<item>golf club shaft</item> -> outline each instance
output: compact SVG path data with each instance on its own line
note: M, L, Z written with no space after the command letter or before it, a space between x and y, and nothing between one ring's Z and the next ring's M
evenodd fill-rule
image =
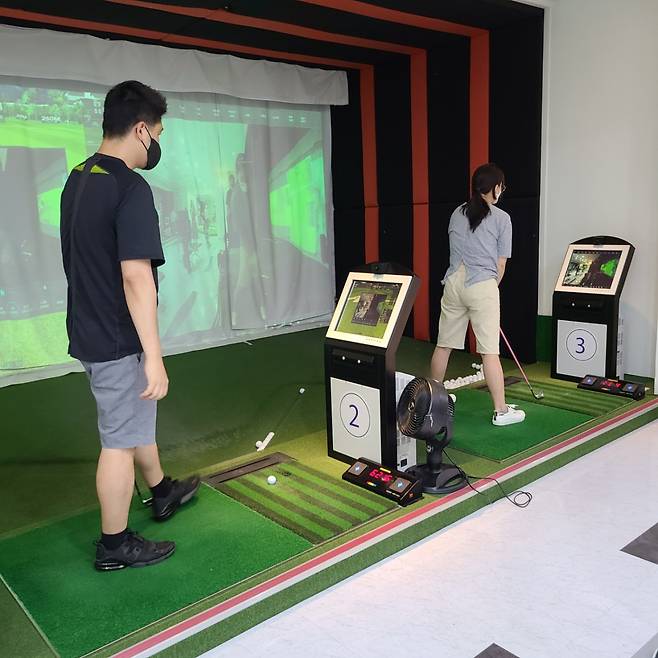
M141 502L145 505L150 505L152 501L152 498L145 498L143 497L136 478L135 477L134 486L134 487Z
M304 394L298 391L293 401L289 406L287 410L280 419L274 428L271 432L273 439L284 425L288 419L299 400Z
M522 367L501 327L500 333L505 343L515 362L531 392L536 399L537 397L537 393L536 395L523 368Z

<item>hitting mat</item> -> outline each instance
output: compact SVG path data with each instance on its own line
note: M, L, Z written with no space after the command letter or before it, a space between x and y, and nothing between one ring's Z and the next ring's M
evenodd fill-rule
M396 507L396 504L334 477L329 476L295 462L288 462L275 465L216 485L219 490L270 519L298 534L314 544L318 544L355 527ZM275 485L266 483L269 475L273 475L278 479Z
M542 400L535 400L525 382L516 383L506 388L507 394L518 399L561 409L587 414L593 417L604 415L632 403L631 399L579 389L575 383L553 381L547 382L540 382L530 381L535 392L541 391L545 394Z
M502 461L591 420L592 415L520 399L508 395L507 403L516 404L526 412L526 420L521 423L504 427L496 427L492 425L492 403L488 392L471 389L464 389L457 392L457 401L455 409L454 434L450 447L465 452L498 461Z
M308 541L204 484L198 496L166 523L156 523L150 519L150 510L140 505L131 512L131 527L153 540L171 539L177 542L176 553L163 563L149 567L109 572L96 572L93 567L95 548L92 543L98 532L98 511L88 512L0 541L0 571L9 586L60 655L64 658L83 655L306 550L312 546Z

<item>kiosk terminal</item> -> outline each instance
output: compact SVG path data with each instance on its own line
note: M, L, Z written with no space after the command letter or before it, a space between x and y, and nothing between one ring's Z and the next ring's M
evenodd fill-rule
M396 412L396 353L419 287L420 279L406 268L390 263L372 263L349 273L327 332L325 342L325 372L328 448L328 455L348 463L361 456L390 468L398 467Z
M595 236L580 240L569 245L560 272L553 296L553 344L551 370L551 377L575 381L589 375L610 378L624 377L621 353L619 306L620 298L634 252L634 246L619 238L608 236Z

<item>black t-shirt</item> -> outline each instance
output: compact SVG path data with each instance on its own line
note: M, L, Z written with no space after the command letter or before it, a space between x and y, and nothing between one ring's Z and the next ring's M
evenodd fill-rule
M72 226L73 206L85 163L77 166L70 174L61 197L61 237L63 261L68 284L67 329L69 340L69 355L84 361L97 362L114 360L143 351L125 299L120 261L150 259L157 289L157 268L165 262L160 236L158 218L150 187L140 175L129 168L123 160L109 156L97 154L98 159L92 168L82 193L73 231Z

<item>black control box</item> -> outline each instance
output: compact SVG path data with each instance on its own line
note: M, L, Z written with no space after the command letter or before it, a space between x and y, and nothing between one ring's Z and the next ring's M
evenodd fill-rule
M402 471L386 468L374 462L364 458L358 458L341 477L345 480L379 495L392 500L402 506L406 506L422 498L422 482L416 478Z
M592 375L587 375L578 383L578 388L586 390L591 390L630 398L638 401L646 396L646 386L641 383L632 382L624 380L618 380L594 376Z

